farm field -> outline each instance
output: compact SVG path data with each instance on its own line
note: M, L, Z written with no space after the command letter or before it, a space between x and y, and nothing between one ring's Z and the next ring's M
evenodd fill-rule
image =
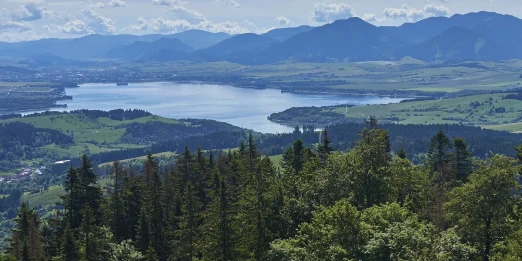
M504 94L487 94L461 97L449 99L409 102L394 104L367 106L361 106L346 108L342 107L334 109L333 112L344 114L347 119L363 119L371 116L375 116L379 119L404 124L459 124L488 127L498 130L506 130L514 132L518 131L522 131L522 124L511 124L521 120L522 112L522 101L511 99L503 99Z
M284 122L290 119L313 119L309 122L303 121L300 123L321 126L329 124L324 122L318 122L318 119L307 117L309 113L319 114L317 110L330 117L322 119L331 119L336 121L344 121L337 116L342 115L346 121L357 121L361 122L366 120L371 116L377 117L378 121L399 124L458 124L470 126L479 126L483 128L513 132L513 133L522 132L522 100L504 98L510 93L496 93L491 94L473 95L453 98L415 101L381 105L372 105L348 107L344 106L323 107L319 108L308 107L297 109L290 109L280 113L275 114L269 119L284 124L290 124L293 122Z

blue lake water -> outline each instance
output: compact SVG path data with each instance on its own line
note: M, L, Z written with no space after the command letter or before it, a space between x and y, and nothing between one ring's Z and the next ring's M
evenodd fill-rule
M73 100L62 101L68 105L67 110L87 109L108 110L121 108L126 109L142 109L157 115L169 118L194 118L211 119L229 123L241 127L265 133L276 133L291 132L293 128L268 121L267 117L272 113L282 111L292 107L317 106L326 106L344 104L364 105L369 104L383 104L401 102L401 98L369 96L306 95L302 94L282 93L278 90L270 89L262 90L239 88L223 85L201 84L192 84L166 83L138 83L125 86L117 86L113 84L84 84L78 88L66 89L67 94L73 96ZM55 110L65 110L59 108Z

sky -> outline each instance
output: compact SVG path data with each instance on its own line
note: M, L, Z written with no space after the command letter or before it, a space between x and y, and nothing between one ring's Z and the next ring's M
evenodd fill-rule
M408 22L415 22L428 17L453 15L479 11L490 11L522 17L522 0L352 0L346 1L326 0L322 1L314 0L0 0L0 42L9 42L31 40L46 38L74 38L90 34L133 34L138 35L155 33L168 34L194 29L235 34L251 32L262 33L277 28L305 25L319 26L340 19L359 17L375 25L398 25Z

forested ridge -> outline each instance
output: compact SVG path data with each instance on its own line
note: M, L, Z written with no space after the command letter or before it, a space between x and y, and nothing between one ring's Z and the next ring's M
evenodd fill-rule
M392 151L388 131L377 128L372 121L370 127L362 130L355 145L346 152L334 151L328 131L322 131L321 142L315 147L307 147L299 138L284 152L280 168L260 153L252 135L236 149L215 157L211 152L206 157L201 148L192 153L187 147L170 169L160 169L154 157L149 154L140 173L124 169L121 163L114 162L111 169L111 182L103 187L99 184L90 159L85 155L77 169L71 166L64 179L65 193L57 204L57 210L50 218L42 219L24 202L20 208L9 248L0 260L520 260L522 243L521 204L519 179L522 146L516 148L517 159L494 153L483 159L473 158L463 138L450 139L442 130L431 138L424 163L416 165L409 161L404 150Z

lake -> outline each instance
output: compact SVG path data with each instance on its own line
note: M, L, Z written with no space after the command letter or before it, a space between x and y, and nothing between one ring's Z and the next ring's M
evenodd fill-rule
M401 102L401 98L369 96L306 95L302 94L282 93L278 90L272 89L263 90L239 88L224 85L202 84L192 84L166 83L138 83L125 86L116 86L116 84L85 84L77 88L66 89L67 94L73 96L73 100L61 101L69 105L66 110L91 109L95 110L128 109L142 109L163 117L172 118L192 118L211 119L229 123L233 125L265 133L276 133L291 132L294 128L270 122L267 118L271 113L282 111L292 107L319 106L326 106L344 104L364 105L369 104L383 104ZM54 110L65 110L61 107Z

